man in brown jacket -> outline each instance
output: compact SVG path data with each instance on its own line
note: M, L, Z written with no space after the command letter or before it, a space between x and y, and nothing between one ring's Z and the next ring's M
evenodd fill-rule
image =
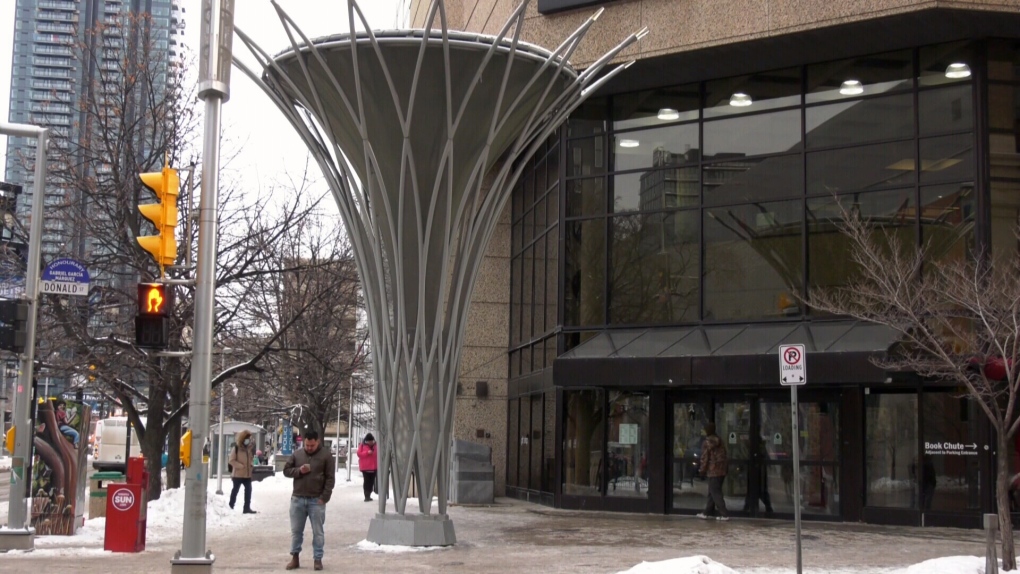
M729 519L728 513L722 490L722 485L728 471L727 452L721 440L716 434L716 429L714 423L706 423L705 428L706 437L702 449L702 458L700 468L700 473L708 478L708 497L705 510L697 515L698 518L706 519L715 515L717 509L719 513L717 520L725 521Z
M235 505L239 489L243 485L245 490L243 514L253 514L258 513L251 508L252 477L254 464L254 454L255 448L250 431L244 430L237 435L228 460L230 466L233 485L229 500L229 505L232 510Z
M328 450L321 448L318 432L314 430L309 430L304 433L303 447L295 452L283 469L284 476L294 479L290 511L291 533L291 560L286 566L287 571L300 567L299 556L302 548L304 528L306 520L311 523L313 538L313 548L314 570L322 570L323 566L325 505L329 502L335 483L335 469L333 457Z

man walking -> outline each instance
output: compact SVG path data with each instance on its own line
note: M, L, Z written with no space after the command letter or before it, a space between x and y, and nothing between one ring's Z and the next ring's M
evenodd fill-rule
M721 440L716 434L716 428L713 423L709 423L704 426L706 436L702 451L702 459L700 469L701 474L708 477L708 498L705 510L697 515L698 518L705 519L714 516L716 509L719 513L718 520L724 521L729 520L728 513L722 490L722 485L728 471L728 462L726 449Z
M229 508L234 509L240 487L244 486L244 501L243 514L253 514L258 513L251 508L252 486L252 479L254 464L254 446L250 431L242 430L235 439L235 444L232 448L228 461L231 471L231 476L233 484L229 500Z
M308 430L303 435L303 444L301 449L297 450L286 464L283 471L284 476L294 479L290 511L291 533L291 560L286 566L287 571L300 567L299 556L301 550L306 519L312 526L314 570L322 570L323 566L325 505L329 502L335 483L335 471L333 458L327 449L321 448L318 432L314 430Z

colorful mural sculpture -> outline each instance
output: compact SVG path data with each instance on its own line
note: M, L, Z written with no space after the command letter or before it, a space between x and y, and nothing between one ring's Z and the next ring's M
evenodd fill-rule
M87 463L87 455L84 443L88 434L88 426L91 416L91 407L86 404L56 399L39 401L33 444L35 455L32 465L32 493L31 524L39 535L73 535L77 527L82 525L86 503L85 494Z

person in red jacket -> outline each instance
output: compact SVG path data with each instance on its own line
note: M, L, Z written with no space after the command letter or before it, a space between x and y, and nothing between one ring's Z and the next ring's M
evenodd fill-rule
M357 451L359 459L359 468L363 475L364 479L364 489L365 501L372 501L371 495L373 491L377 470L377 447L376 442L372 433L367 433Z

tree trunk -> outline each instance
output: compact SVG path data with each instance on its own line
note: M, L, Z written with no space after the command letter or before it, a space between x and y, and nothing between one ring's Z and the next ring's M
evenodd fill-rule
M997 433L996 480L996 495L999 527L1001 538L1001 550L1002 570L1007 571L1013 571L1017 569L1009 500L1009 481L1010 473L1009 466L1010 440L1001 430Z

